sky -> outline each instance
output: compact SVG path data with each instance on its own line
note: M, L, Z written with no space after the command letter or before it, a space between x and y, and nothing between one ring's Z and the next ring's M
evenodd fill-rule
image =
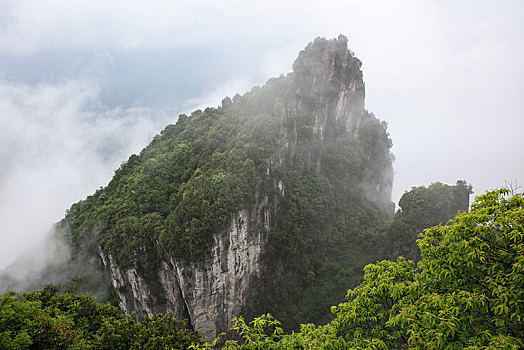
M36 245L72 204L106 185L119 165L133 153L139 152L166 124L175 122L179 114L219 104L223 97L242 93L274 76L287 73L300 50L316 37L336 38L340 33L348 37L350 48L361 61L366 87L366 108L388 124L395 156L393 202L413 186L427 185L436 181L452 184L460 178L471 183L476 194L504 185L506 181L524 185L524 105L521 100L524 89L524 2L505 0L432 1L428 0L370 1L337 0L317 1L270 1L89 0L56 0L52 1L2 0L0 4L0 268L7 266L30 245Z

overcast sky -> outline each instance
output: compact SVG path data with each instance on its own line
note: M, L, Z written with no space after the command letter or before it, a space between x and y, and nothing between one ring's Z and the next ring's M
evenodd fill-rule
M524 1L444 1L226 1L159 1L57 0L51 1L1 0L0 5L0 268L11 262L27 245L38 241L72 204L107 183L120 163L145 146L167 123L176 121L177 114L201 107L218 105L224 96L242 93L272 77L289 72L297 53L317 36L329 38L346 35L351 49L362 62L366 89L366 108L388 123L396 159L393 198L395 202L412 186L438 181L450 183L463 178L472 184L476 193L504 185L505 179L524 184L524 103Z

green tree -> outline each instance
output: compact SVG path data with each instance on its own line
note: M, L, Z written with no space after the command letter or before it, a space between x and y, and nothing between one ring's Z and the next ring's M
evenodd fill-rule
M505 188L479 196L473 204L470 213L460 213L446 226L437 226L426 230L419 244L422 258L417 267L401 258L395 263L384 262L368 266L364 283L356 289L348 292L348 302L340 305L335 309L338 314L336 324L343 335L355 341L379 340L387 347L399 347L403 341L411 348L484 348L488 347L519 348L523 346L524 330L523 320L524 308L524 201L522 193L509 197L510 192ZM364 334L355 325L364 326L369 332Z
M75 295L70 292L61 293L57 287L48 286L43 289L23 294L9 292L0 296L0 349L148 349L186 349L192 344L203 344L200 333L189 330L185 321L179 321L174 318L172 313L145 318L142 322L138 322L135 315L124 315L116 308L108 304L100 304L93 297L82 295Z

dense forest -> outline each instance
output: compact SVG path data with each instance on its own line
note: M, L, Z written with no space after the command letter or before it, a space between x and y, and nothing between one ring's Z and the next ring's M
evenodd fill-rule
M76 294L77 288L74 282L59 289L55 286L47 286L43 289L19 295L12 292L0 296L0 349L7 349L162 349L186 349L191 345L204 344L199 334L188 329L186 322L174 319L172 313L147 318L138 323L135 315L125 315L117 308L108 304L98 303L93 297Z

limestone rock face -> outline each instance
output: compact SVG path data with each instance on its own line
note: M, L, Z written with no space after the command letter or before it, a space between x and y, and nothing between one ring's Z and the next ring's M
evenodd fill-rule
M100 251L100 256L110 274L111 283L117 292L120 299L119 307L127 313L134 311L141 315L151 316L155 313L173 311L176 318L189 320L190 325L201 332L206 339L211 340L230 327L232 318L239 316L250 294L250 280L259 277L262 272L260 257L266 241L266 232L269 228L269 213L267 205L268 201L267 196L260 204L254 206L254 211L243 210L233 216L228 231L214 235L214 244L211 252L205 260L189 263L173 258L168 261L162 261L159 267L158 280L161 290L152 293L147 281L135 268L123 271L119 268L110 253L106 256Z
M364 106L365 91L362 73L360 69L362 63L348 50L347 39L343 36L339 36L338 40L315 42L302 51L293 66L294 72L298 76L298 80L295 103L291 110L295 113L302 113L311 119L315 133L320 133L320 139L324 138L325 129L329 126L334 127L334 121L345 124L348 131L356 131L365 111Z
M248 211L244 210L234 216L231 228L226 234L216 236L211 256L203 261L187 264L171 260L170 264L178 279L182 296L186 305L191 323L198 330L208 339L212 339L219 333L229 328L233 317L239 316L246 302L250 288L250 279L261 276L262 268L260 262L260 256L265 242L264 233L260 231L251 231L249 228L251 220Z

